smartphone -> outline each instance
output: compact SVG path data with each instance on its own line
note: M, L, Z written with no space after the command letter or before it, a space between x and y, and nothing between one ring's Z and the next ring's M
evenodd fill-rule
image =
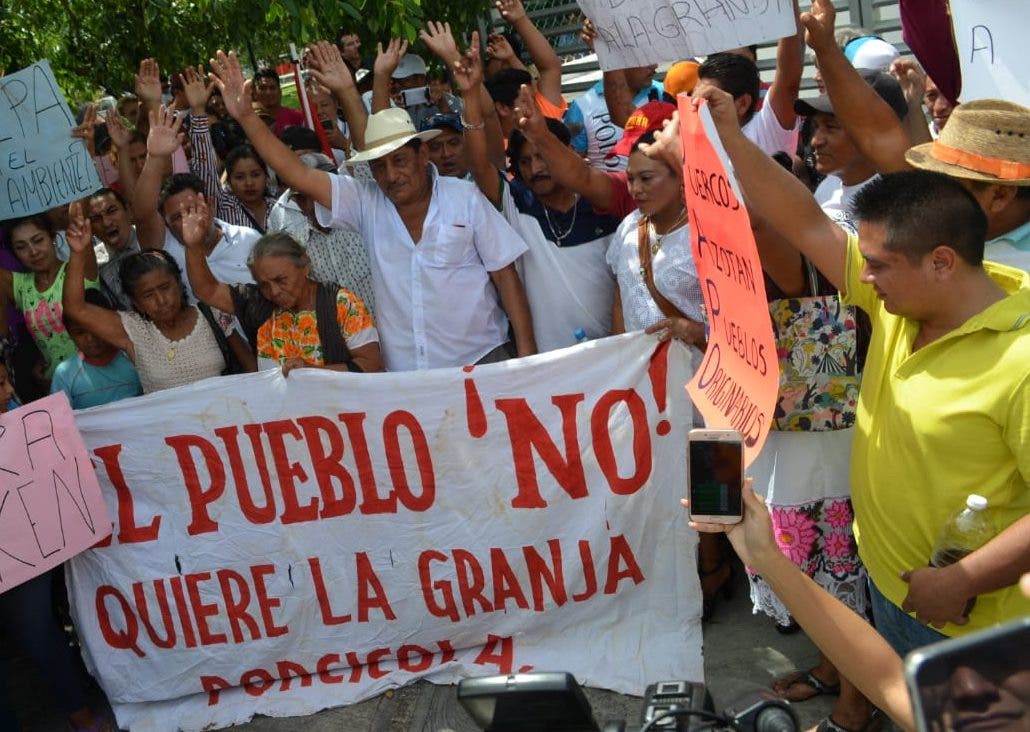
M743 452L743 439L741 433L735 430L692 429L688 435L689 473L688 493L691 519L699 522L731 524L740 522L742 518Z
M416 88L401 90L400 95L402 99L402 106L406 108L429 103L429 91L428 87L418 87Z
M912 701L915 720L918 732L950 732L954 730L977 730L1026 729L1030 715L1030 615L986 630L932 644L908 654L905 661L905 677Z

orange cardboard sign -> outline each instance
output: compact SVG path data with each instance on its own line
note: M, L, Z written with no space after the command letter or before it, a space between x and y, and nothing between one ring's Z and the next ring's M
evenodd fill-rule
M779 384L778 360L761 266L748 215L730 173L729 160L719 140L705 102L696 110L687 96L679 96L680 129L685 162L683 170L693 253L708 316L709 342L701 365L686 388L710 429L737 429L744 437L745 463L749 465L761 450L771 425Z

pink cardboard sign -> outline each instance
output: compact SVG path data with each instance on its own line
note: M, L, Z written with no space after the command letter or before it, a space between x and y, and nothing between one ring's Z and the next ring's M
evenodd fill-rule
M63 393L58 393L0 415L0 593L45 572L92 546L112 533L112 526L91 461L76 426L68 399Z

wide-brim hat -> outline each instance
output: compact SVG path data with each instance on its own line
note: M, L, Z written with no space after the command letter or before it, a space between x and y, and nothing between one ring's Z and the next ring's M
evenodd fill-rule
M907 162L914 167L943 173L952 177L1013 186L1030 186L1030 108L1002 100L977 100L956 105L937 140L910 148L905 155Z
M392 153L414 139L429 140L441 134L441 130L433 129L420 132L416 131L410 115L406 110L399 108L388 108L368 116L365 134L365 149L350 158L348 162L371 161Z

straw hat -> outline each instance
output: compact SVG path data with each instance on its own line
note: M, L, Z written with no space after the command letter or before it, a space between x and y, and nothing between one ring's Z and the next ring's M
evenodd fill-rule
M368 116L365 137L366 148L350 158L348 162L357 162L374 160L394 152L413 139L426 140L432 139L442 133L438 128L417 133L408 111L400 108L388 108Z
M1014 103L998 100L978 100L957 105L936 142L916 145L907 151L905 158L913 167L940 172L953 177L1016 186L1030 186L1030 109Z

